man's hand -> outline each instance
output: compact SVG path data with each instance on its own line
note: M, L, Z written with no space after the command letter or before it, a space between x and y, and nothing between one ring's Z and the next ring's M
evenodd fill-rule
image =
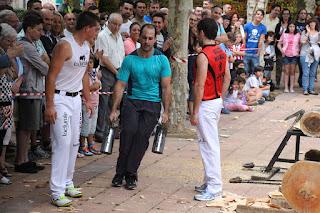
M55 120L57 119L57 113L55 109L53 108L55 107L46 107L45 112L45 120L50 124L55 124Z
M110 117L109 117L111 122L115 122L116 121L118 117L116 112L111 112Z
M94 108L91 102L92 101L87 101L86 104L86 113L88 114L90 109L91 112L89 118L93 118L92 117L94 114Z
M14 95L19 92L19 86L15 84L13 84L11 90L13 94Z
M21 56L22 55L24 51L24 47L20 44L16 42L14 42L12 46L7 49L7 56L8 54L9 58L13 58L19 56Z
M190 122L192 126L196 126L198 123L198 114L197 113L193 113L191 117Z
M97 51L93 54L95 59L99 60L102 56L104 52L103 50L98 51L100 50L98 48Z
M168 113L164 112L162 114L162 123L164 124L168 122Z
M163 52L165 52L168 48L169 50L170 45L171 46L173 39L172 37L169 37L166 41L163 46Z
M129 34L126 32L121 32L121 36L127 38L129 37Z

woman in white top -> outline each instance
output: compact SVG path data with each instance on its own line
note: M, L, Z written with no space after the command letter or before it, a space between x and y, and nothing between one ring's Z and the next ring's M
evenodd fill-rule
M320 39L319 32L319 24L317 19L313 18L307 21L306 29L302 32L301 39L302 47L300 53L300 62L302 67L303 73L302 80L303 94L306 95L310 94L314 95L318 95L319 94L314 91L314 84L315 76L319 61L320 55L320 49L318 44Z
M240 32L243 39L244 37L244 32L243 27L240 22L240 20L239 22L240 16L238 12L233 10L234 11L229 11L231 12L227 15L230 17L231 21L230 26L231 24L231 29L233 33Z

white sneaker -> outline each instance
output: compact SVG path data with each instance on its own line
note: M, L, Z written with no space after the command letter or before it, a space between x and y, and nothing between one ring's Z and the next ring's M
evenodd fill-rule
M71 188L66 189L66 195L74 198L78 198L83 196L83 193L77 189L73 187L69 187Z
M221 191L214 194L210 193L206 191L205 191L200 194L194 196L194 199L200 201L209 201L213 200L217 198L222 198L222 193Z
M52 202L53 205L60 207L64 207L72 205L72 200L70 200L67 198L65 198L67 197L63 195L57 198L52 198L51 202Z
M205 183L200 186L195 186L195 191L200 192L202 192L206 190L207 186L207 184Z
M290 89L290 93L295 93L294 89Z
M9 185L12 183L8 178L4 177L3 176L0 180L0 184L4 184Z

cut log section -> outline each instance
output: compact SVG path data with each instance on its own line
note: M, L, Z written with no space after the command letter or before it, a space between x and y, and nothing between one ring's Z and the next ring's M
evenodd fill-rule
M283 178L282 185L282 192L284 196L293 209L301 213L320 213L320 180L320 163L307 161L299 161L289 168L286 172Z
M320 137L320 105L318 105L311 108L304 113L300 121L300 128L303 133L308 136L313 137Z

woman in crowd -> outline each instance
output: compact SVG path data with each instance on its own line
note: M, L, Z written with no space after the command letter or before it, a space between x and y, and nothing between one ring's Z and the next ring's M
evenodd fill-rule
M231 24L231 32L235 33L237 32L241 33L242 38L244 38L244 32L243 27L240 22L240 20L239 22L240 17L239 13L236 11L229 11L231 12L227 15L230 17L231 21L230 26Z
M59 12L55 11L54 12L53 11L54 15L53 23L51 31L52 36L56 39L57 42L59 42L62 37L64 37L63 33L64 27L64 20L62 16Z
M302 32L301 36L301 40L302 46L300 53L300 61L302 68L303 73L302 77L302 81L303 93L305 95L313 94L311 95L317 95L319 94L314 91L314 86L315 76L320 56L320 49L318 43L320 39L319 32L319 24L317 19L313 18L314 19L309 19L307 22L306 29Z
M0 112L0 142L2 149L0 152L0 184L11 184L10 180L5 177L12 177L5 167L5 160L6 146L9 144L4 144L4 138L8 130L10 132L13 125L12 114L13 114L12 97L12 86L11 81L17 78L18 69L14 60L15 59L11 59L11 65L13 66L0 70L0 90L2 95L0 97L0 107L1 105ZM14 28L7 24L3 23L0 25L2 29L0 37L1 42L0 43L0 54L2 55L6 54L7 50L15 44L16 40L17 34Z
M136 49L140 47L140 43L138 41L140 34L140 32L141 28L139 23L135 22L130 25L130 37L128 38L124 41L125 55L126 56L128 55Z
M282 35L286 30L289 22L291 21L291 17L290 10L286 8L282 11L279 23L276 25L275 32L275 36L277 41L279 40ZM282 55L279 49L277 48L275 48L276 56L276 84L275 88L278 89L280 85L282 72ZM275 43L276 47L278 46L278 42Z

